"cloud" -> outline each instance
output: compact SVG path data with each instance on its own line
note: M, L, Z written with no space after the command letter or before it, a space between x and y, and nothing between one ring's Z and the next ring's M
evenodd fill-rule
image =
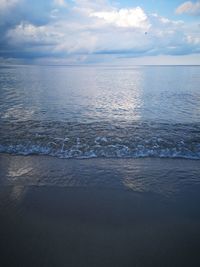
M0 11L6 11L6 10L11 8L17 4L17 3L21 1L19 0L0 0Z
M116 11L95 12L90 14L91 17L96 17L100 19L103 19L106 23L115 25L115 26L128 28L129 27L136 28L149 29L151 25L150 24L148 20L147 16L140 6L135 8L125 9L114 10Z
M187 42L191 44L197 45L198 46L200 46L200 41L200 37L198 36L194 37L194 36L189 35L185 38L187 38ZM200 47L199 47L199 51L200 49Z
M47 40L53 40L56 38L52 38L52 33L50 30L49 32L45 26L36 26L32 24L24 22L22 22L14 28L8 31L7 33L7 37L11 45L12 44L18 44L16 45L28 43L34 44L41 43L43 44L48 43ZM51 32L51 36L49 33Z
M193 27L186 27L185 23L181 21L175 21L157 14L149 14L142 7L119 8L115 5L105 0L75 0L70 2L58 0L45 1L35 0L18 0L18 4L12 4L13 11L4 14L4 18L0 20L0 57L34 58L62 58L71 62L83 61L90 62L111 59L119 57L136 57L156 55L177 55L184 54L199 53L199 38L194 34L200 30Z
M73 18L67 20L58 20L43 26L37 26L27 22L22 22L8 31L6 37L10 46L27 47L29 46L32 51L44 50L46 45L46 50L49 50L50 55L54 54L66 56L77 53L80 54L103 53L107 54L116 53L116 54L129 52L139 53L149 48L149 42L148 38L145 39L144 31L151 26L144 20L142 20L143 24L139 25L138 19L133 21L131 25L123 25L116 23L113 28L112 23L107 25L107 22L102 24L96 16L93 16L94 12L81 17L81 22ZM133 33L133 27L135 31Z
M188 1L186 2L185 2L179 6L176 10L177 15L178 14L181 14L186 13L192 15L200 15L200 1L195 2L197 3L190 2L192 1Z
M67 5L65 1L66 0L54 0L54 4L61 7L67 7Z
M58 22L52 25L38 26L31 24L27 22L22 22L14 28L9 30L6 35L9 45L13 47L23 47L26 51L28 50L36 53L38 52L40 56L43 52L45 57L48 52L49 56L56 55L68 55L76 53L85 53L87 54L93 52L95 46L96 40L94 35L87 31L82 31L82 27L79 31L78 28L74 33L74 27L71 25L66 26L65 22Z

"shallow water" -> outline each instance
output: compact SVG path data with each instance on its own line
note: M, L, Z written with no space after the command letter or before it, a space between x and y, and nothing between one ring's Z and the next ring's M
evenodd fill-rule
M200 186L200 182L199 161L195 160L177 159L162 159L156 158L140 159L110 159L106 158L81 160L77 159L72 159L68 160L43 156L24 156L0 155L0 186L6 186L13 187L13 196L16 195L16 199L22 198L26 188L30 186L44 187L49 186L63 187L105 188L128 190L133 192L156 193L168 198L176 198L184 192L193 191Z
M200 67L196 66L180 66L116 67L102 67L36 66L12 66L0 68L0 119L1 123L0 136L0 152L19 154L45 154L65 158L75 158L106 157L118 158L129 157L159 157L200 159L200 77L199 73Z

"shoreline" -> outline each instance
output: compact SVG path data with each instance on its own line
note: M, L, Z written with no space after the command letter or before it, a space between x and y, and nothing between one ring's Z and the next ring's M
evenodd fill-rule
M30 154L19 154L4 152L0 152L0 157L8 156L17 157L42 157L53 158L61 160L67 160L65 161L72 160L82 161L87 160L149 160L182 160L195 161L199 161L200 163L200 159L198 158L180 157L170 157L164 156L160 157L152 156L130 157L132 156L122 157L99 157L71 157L67 158L49 154L34 154L36 153Z

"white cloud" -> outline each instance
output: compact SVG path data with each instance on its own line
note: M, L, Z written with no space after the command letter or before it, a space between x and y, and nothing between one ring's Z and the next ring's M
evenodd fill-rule
M195 2L197 3L190 2L192 1L189 1L185 2L179 6L176 10L176 13L179 14L187 13L193 15L200 15L200 1Z
M43 35L45 32L45 31L44 27L37 27L33 25L28 23L22 22L13 29L12 29L7 33L7 37L10 38L11 41L15 41L17 43L21 43L30 41L35 42L39 40L40 38L39 39L40 34L42 37Z
M95 12L90 14L91 17L96 17L100 19L103 19L106 23L116 25L114 26L129 28L127 27L135 28L139 28L148 30L151 26L148 20L148 18L142 8L138 7L134 8L126 9L113 10L115 11Z
M7 38L10 44L19 46L30 47L32 51L37 51L39 52L44 51L50 54L63 54L68 55L76 53L84 53L86 54L94 52L96 47L96 39L95 35L89 32L80 30L75 32L71 26L73 25L68 25L64 22L58 22L51 25L39 26L34 25L26 22L22 22L14 28L8 31Z
M20 24L15 27L15 28L8 31L7 36L8 39L10 43L19 45L20 44L25 44L29 43L33 45L34 44L44 44L42 45L49 44L56 44L59 37L59 39L64 36L63 35L50 26L36 26L32 24L25 22L21 22Z
M78 36L75 34L71 33L71 39L69 40L66 38L65 38L58 43L54 50L55 54L57 52L62 52L69 55L70 54L80 53L83 54L87 54L95 52L96 44L97 41L96 36L86 32L82 32L84 33L80 33L79 36L79 38L77 38Z
M19 2L21 1L19 0L0 0L0 11L5 11L14 6Z
M191 35L189 35L185 38L187 38L188 43L196 45L200 45L200 37L197 36L195 37Z
M66 0L54 0L54 4L61 7L67 7L67 5L65 1Z

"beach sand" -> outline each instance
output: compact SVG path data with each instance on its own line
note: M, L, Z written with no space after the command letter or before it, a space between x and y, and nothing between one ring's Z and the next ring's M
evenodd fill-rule
M41 156L22 156L0 155L0 162L0 262L0 266L35 266L101 267L168 266L200 266L200 186L199 161L175 159L105 159L67 160Z

